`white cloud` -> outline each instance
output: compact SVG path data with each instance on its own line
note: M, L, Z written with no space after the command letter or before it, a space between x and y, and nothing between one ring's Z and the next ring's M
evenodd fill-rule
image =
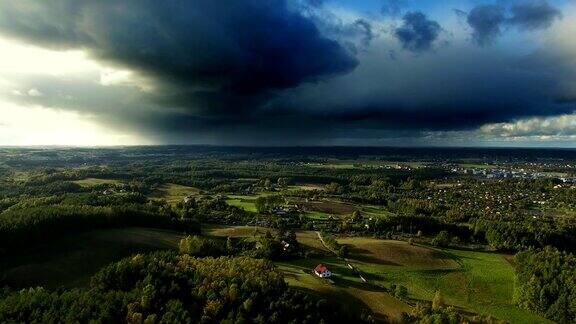
M39 74L60 75L90 71L99 68L98 63L87 58L85 54L81 51L54 51L22 44L6 39L0 38L0 53L2 53L2 58L0 61L0 74L16 74L20 75L25 74Z
M112 86L133 83L131 72L107 67L89 58L81 51L54 51L25 45L9 40L0 38L0 52L2 56L0 63L0 145L64 145L83 146L151 144L148 140L135 134L133 130L120 129L103 124L89 112L90 108L79 106L75 108L69 105L66 107L52 106L48 108L37 104L26 104L23 102L35 102L41 99L50 102L55 102L57 97L69 102L76 100L68 86L78 85L79 80L92 82L95 90L103 85ZM31 86L35 80L47 79L66 81L61 83L55 82L38 86Z
M480 129L480 133L489 136L506 137L510 138L533 137L546 139L547 138L557 138L561 136L576 136L576 114L575 114L544 118L534 118L524 119L508 123L500 123L484 125Z
M32 107L27 107L6 103L0 103L0 145L17 145L21 146L36 145L60 145L83 146L102 146L148 144L146 140L134 135L111 130L94 123L91 119L78 113L45 108L36 106Z
M42 97L44 94L42 92L35 88L31 88L27 93L29 96L36 97Z

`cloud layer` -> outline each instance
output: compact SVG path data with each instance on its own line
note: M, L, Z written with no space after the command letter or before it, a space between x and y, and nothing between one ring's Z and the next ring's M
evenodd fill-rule
M3 95L22 105L47 107L81 112L111 127L129 129L166 143L275 144L354 143L363 144L380 143L382 138L414 138L433 132L472 131L529 120L572 114L576 95L576 42L560 40L572 28L568 21L576 15L544 1L485 2L466 8L458 8L467 30L453 20L453 11L416 7L413 1L389 1L368 14L364 9L347 7L337 0L224 0L218 1L90 0L16 1L0 0L0 34L31 44L61 51L77 50L114 72L67 77L47 75L33 77L13 76ZM513 33L522 34L526 44L518 44L507 37ZM510 133L493 131L505 137Z
M401 42L404 49L414 52L423 52L431 49L433 42L437 39L440 34L441 28L440 24L435 21L428 19L425 14L418 12L408 12L403 18L403 25L395 30L394 33L397 39Z
M34 1L2 2L0 13L0 27L5 33L53 48L71 49L82 48L98 59L137 71L158 81L161 85L169 84L171 94L164 93L162 100L168 104L179 105L189 103L203 111L214 110L219 111L231 109L234 102L244 105L251 105L274 90L294 87L304 82L313 82L328 76L351 71L357 64L357 60L335 41L322 37L314 24L296 12L290 11L285 0L263 1L254 0L234 1L220 1L202 0L190 2L174 0L160 1L117 1L61 0L40 2Z
M492 45L502 34L504 29L515 27L523 31L531 31L549 28L556 19L561 17L561 12L546 1L542 0L529 0L517 3L508 8L499 4L484 4L474 7L467 16L467 22L473 30L473 38L476 43L481 46Z

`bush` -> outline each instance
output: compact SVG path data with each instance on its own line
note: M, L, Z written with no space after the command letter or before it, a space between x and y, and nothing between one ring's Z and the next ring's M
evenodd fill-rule
M442 291L436 291L435 295L432 302L432 308L434 311L438 311L440 309L445 307L445 303L443 295L441 292Z
M451 240L450 237L449 233L446 231L442 231L432 240L431 244L435 246L444 247L448 246Z
M227 254L227 247L223 242L212 239L207 238L198 236L188 236L182 239L181 239L178 246L180 253L185 254L196 256L221 256Z
M404 299L408 297L408 291L406 287L401 285L397 285L394 290L393 292L395 297L399 298L400 299Z

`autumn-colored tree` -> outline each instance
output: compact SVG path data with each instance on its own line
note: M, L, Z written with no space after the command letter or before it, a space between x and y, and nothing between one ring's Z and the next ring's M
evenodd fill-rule
M436 311L444 307L445 307L445 302L443 294L442 295L441 291L436 291L435 295L432 302L432 309Z

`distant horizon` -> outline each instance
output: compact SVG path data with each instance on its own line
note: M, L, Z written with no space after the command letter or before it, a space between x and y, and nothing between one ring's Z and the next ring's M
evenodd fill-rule
M494 149L498 150L503 149L518 149L541 150L576 150L576 146L572 147L550 146L448 146L406 146L396 145L374 146L346 145L260 145L242 145L210 144L163 144L107 145L56 145L0 145L0 148L77 148L81 149L86 148L135 148L158 147L193 147L236 148L259 148L263 149L286 148L348 148L352 149L356 148L361 149L384 149L388 148L399 149Z

